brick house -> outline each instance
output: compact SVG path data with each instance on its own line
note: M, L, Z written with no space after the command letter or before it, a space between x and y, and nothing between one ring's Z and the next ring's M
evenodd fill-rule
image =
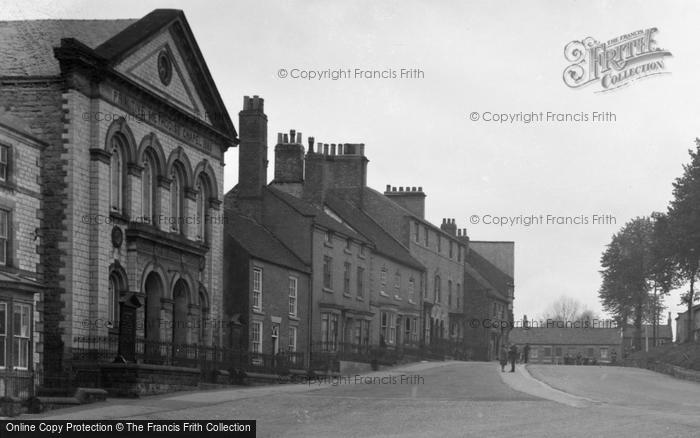
M622 334L620 329L614 328L578 328L538 327L528 328L516 327L511 330L509 337L509 342L517 345L520 352L527 343L531 346L529 358L530 363L564 364L566 357L575 358L579 353L582 358L594 359L598 363L609 363L622 358Z
M478 323L467 324L466 342L470 349L474 358L482 360L496 360L501 345L508 340L508 335L514 319L512 310L514 293L513 266L513 242L474 242L469 240L464 232L462 238L468 241L469 246L465 268L465 301L467 305L465 312L469 321L477 321Z
M236 323L231 325L229 332L230 339L226 344L238 350L264 355L276 355L283 352L308 354L308 302L310 294L310 269L269 231L251 219L229 210L226 214L224 252L227 268L224 272L224 287L227 292L224 296L224 311ZM294 360L301 365L304 356L301 360Z
M246 217L262 226L295 255L310 272L309 301L302 303L308 313L308 329L310 334L304 345L306 350L335 351L352 338L358 336L362 343L369 344L369 325L372 316L368 291L370 242L351 228L332 217L321 208L279 189L275 184L267 185L267 118L264 112L264 101L260 97L244 98L244 107L240 114L239 183L225 196L226 212ZM284 160L277 158L276 176L281 172Z
M40 266L41 213L40 158L46 144L34 136L24 122L0 109L0 398L7 396L26 398L33 394L34 382L34 372L40 372L42 367L43 341L42 309L43 305L43 284Z
M75 364L75 353L85 349L85 340L112 339L127 334L148 343L173 345L166 350L140 350L143 355L154 353L158 363L168 364L185 350L174 345L220 345L223 334L205 321L221 319L222 289L223 224L221 212L224 151L237 143L237 135L183 12L175 10L156 10L138 20L52 20L0 22L0 46L7 52L0 63L0 98L11 114L25 121L32 135L47 145L41 150L42 235L39 262L47 288L44 301L44 368L59 378ZM135 318L122 319L125 303L137 308ZM128 350L125 359L132 361L136 352Z
M422 342L428 345L451 341L455 343L461 343L464 337L463 317L464 307L464 266L467 246L457 237L457 227L453 220L443 220L443 227L438 227L424 219L426 195L421 188L395 187L389 185L383 194L365 186L356 194L351 189L337 190L373 219L405 247L409 250L410 255L420 262L425 268L425 274L421 283L423 332L421 336Z
M420 284L424 274L424 266L409 254L407 249L397 241L365 213L357 209L351 204L329 193L326 197L325 207L330 214L347 224L374 244L370 256L369 289L370 310L374 316L371 323L370 345L403 346L416 346L420 345L421 321L421 307ZM359 343L360 338L357 334L348 338L354 343Z

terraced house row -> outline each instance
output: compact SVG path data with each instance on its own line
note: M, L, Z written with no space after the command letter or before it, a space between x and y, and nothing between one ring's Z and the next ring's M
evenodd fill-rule
M263 98L246 96L236 131L184 14L177 10L155 10L141 19L0 21L0 396L28 397L39 387L96 386L122 393L148 393L193 386L202 381L230 381L242 373L336 368L339 362L353 364L431 356L490 358L505 332L467 325L468 318L499 312L502 318L512 318L513 280L513 243L472 242L451 218L436 226L425 219L425 194L421 187L388 187L383 194L367 186L367 160L364 144L325 144L309 139L305 148L297 131L277 136L274 179L267 181L268 143ZM239 147L239 183L224 196L224 153Z
M482 320L512 322L513 242L471 242L465 229L458 229L455 219L444 219L439 227L424 219L426 195L421 187L395 187L388 184L383 194L367 186L368 161L364 144L350 143L325 144L309 137L305 146L300 132L278 133L274 153L274 178L268 183L268 133L263 98L246 96L240 116L239 182L225 197L226 218L224 272L224 309L240 324L232 332L231 347L251 352L262 359L289 357L288 361L323 368L323 359L334 358L337 365L405 360L428 357L493 358L507 330L482 324Z

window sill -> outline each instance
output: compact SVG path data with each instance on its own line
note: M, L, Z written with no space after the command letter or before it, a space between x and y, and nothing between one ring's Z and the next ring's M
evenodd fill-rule
M300 318L298 316L294 315L291 315L291 313L288 317L289 320L292 321L298 321L296 322L300 321Z
M322 288L323 292L330 293L334 293L332 289L324 287Z
M397 301L402 301L403 299L398 295L394 295L394 299Z
M4 181L0 180L0 188L6 189L7 190L14 191L16 188L17 187L15 183L14 182L6 181L7 180Z
M265 315L264 310L263 312L261 308L252 308L252 312L255 314L260 315Z
M347 293L343 293L343 295L344 297L349 299L352 298L351 294Z
M356 299L358 301L365 301L363 297L359 296L357 296Z
M325 242L324 241L324 246L328 248L333 248L333 245L331 243Z
M380 290L379 295L385 297L389 297L389 296L386 292L382 291L381 292Z
M352 253L352 251L346 248L344 250L345 255L346 254L351 255Z

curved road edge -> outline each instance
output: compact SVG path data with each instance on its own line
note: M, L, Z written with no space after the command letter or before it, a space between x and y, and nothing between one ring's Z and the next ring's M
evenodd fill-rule
M599 401L574 395L554 388L542 381L532 376L524 365L517 365L515 373L505 372L503 373L498 370L502 381L513 389L533 396L549 400L573 407L582 408L603 404Z

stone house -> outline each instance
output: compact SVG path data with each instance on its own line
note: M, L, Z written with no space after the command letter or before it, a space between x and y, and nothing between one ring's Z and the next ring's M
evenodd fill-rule
M26 123L32 135L45 145L40 153L42 211L39 262L46 287L44 298L44 369L59 381L75 366L77 353L91 348L117 348L111 340L125 336L141 340L140 352L131 347L122 352L127 360L135 360L135 354L155 354L160 364L172 364L174 357L185 354L185 345L220 345L223 334L207 321L221 320L223 239L222 200L224 152L237 143L237 135L183 12L176 10L156 10L138 20L52 20L0 22L0 46L15 53L0 60L0 98L9 113ZM133 318L123 319L124 302L136 310ZM145 344L161 345L156 349L143 349Z
M534 327L528 328L516 327L511 330L509 337L509 342L518 346L519 352L527 344L531 346L529 358L530 363L564 364L566 357L574 358L580 354L582 358L594 359L598 363L607 363L622 360L622 334L619 328L574 328L552 327Z
M47 144L34 136L25 122L0 109L0 397L11 397L26 398L33 395L35 373L42 372L44 331L43 322L43 295L44 287L40 259L41 231L41 174L40 157Z

